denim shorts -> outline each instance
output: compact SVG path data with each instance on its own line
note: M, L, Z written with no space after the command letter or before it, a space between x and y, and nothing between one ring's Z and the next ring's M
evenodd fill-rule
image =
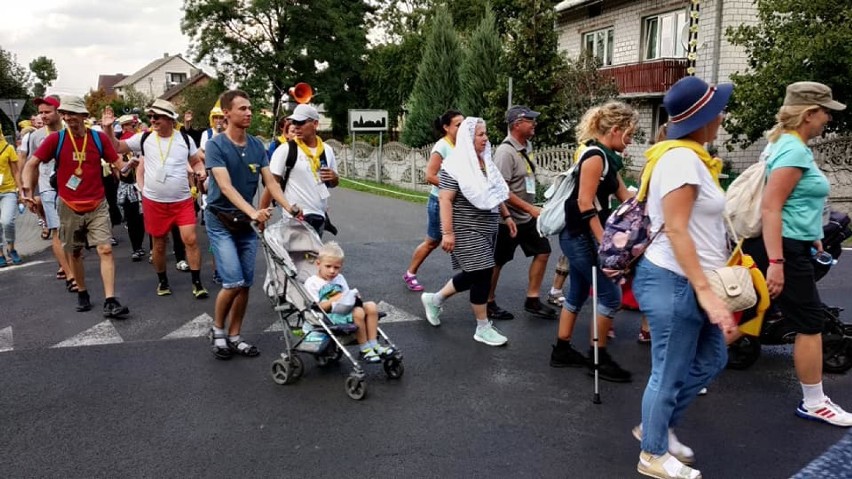
M59 229L59 216L57 210L57 195L55 190L49 190L41 193L40 195L46 223L48 229Z
M441 241L442 237L441 233L441 229L439 209L439 201L438 196L430 195L427 204L427 237L435 241Z
M597 244L588 233L572 236L566 229L559 236L560 246L570 265L569 272L569 285L563 306L567 310L574 313L578 313L589 296L589 292L592 285L592 266L598 266ZM597 282L598 314L612 319L621 306L621 288L602 273L601 268L597 267Z
M253 284L258 238L254 231L243 233L230 233L211 210L207 209L204 213L207 233L216 265L216 269L222 279L222 288L229 289L244 287L248 288Z

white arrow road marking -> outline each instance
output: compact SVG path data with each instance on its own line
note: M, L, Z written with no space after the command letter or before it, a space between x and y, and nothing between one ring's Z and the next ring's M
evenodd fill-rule
M110 320L106 320L79 334L63 341L51 347L54 348L84 346L112 344L124 342Z
M387 316L380 321L380 325L385 323L419 321L423 319L419 317L406 312L384 301L380 301L377 306L379 311L387 312Z
M0 352L13 351L13 336L12 327L8 326L0 331Z
M208 334L213 325L213 318L205 312L185 324L176 330L163 337L163 339L172 339L187 338L202 337Z

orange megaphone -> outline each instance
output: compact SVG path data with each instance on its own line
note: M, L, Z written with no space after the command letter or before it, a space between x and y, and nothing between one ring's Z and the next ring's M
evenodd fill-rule
M308 83L301 82L292 87L289 90L289 96L293 99L300 104L305 104L309 102L313 96L313 92L312 88Z

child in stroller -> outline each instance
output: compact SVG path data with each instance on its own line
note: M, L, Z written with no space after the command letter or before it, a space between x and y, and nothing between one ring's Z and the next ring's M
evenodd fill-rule
M376 303L362 301L357 289L350 289L344 277L340 272L343 266L344 252L336 242L331 241L321 246L316 262L318 269L317 274L313 275L305 281L305 289L334 324L348 324L353 323L358 326L356 333L356 339L359 345L361 359L368 363L377 363L394 353L392 348L377 344L377 331L379 315Z

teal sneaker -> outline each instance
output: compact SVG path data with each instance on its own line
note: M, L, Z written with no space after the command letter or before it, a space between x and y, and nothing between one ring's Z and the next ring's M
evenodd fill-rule
M18 265L22 264L22 260L17 251L13 249L14 250L9 250L9 255L13 264Z
M474 336L474 340L492 346L504 346L508 341L507 337L501 334L501 332L494 327L492 322L490 320L487 326L483 327L477 327L476 332Z
M434 326L439 326L441 323L439 318L442 310L442 308L435 306L433 302L433 299L435 295L434 293L423 293L421 296L421 301L424 307L426 318L429 323Z

